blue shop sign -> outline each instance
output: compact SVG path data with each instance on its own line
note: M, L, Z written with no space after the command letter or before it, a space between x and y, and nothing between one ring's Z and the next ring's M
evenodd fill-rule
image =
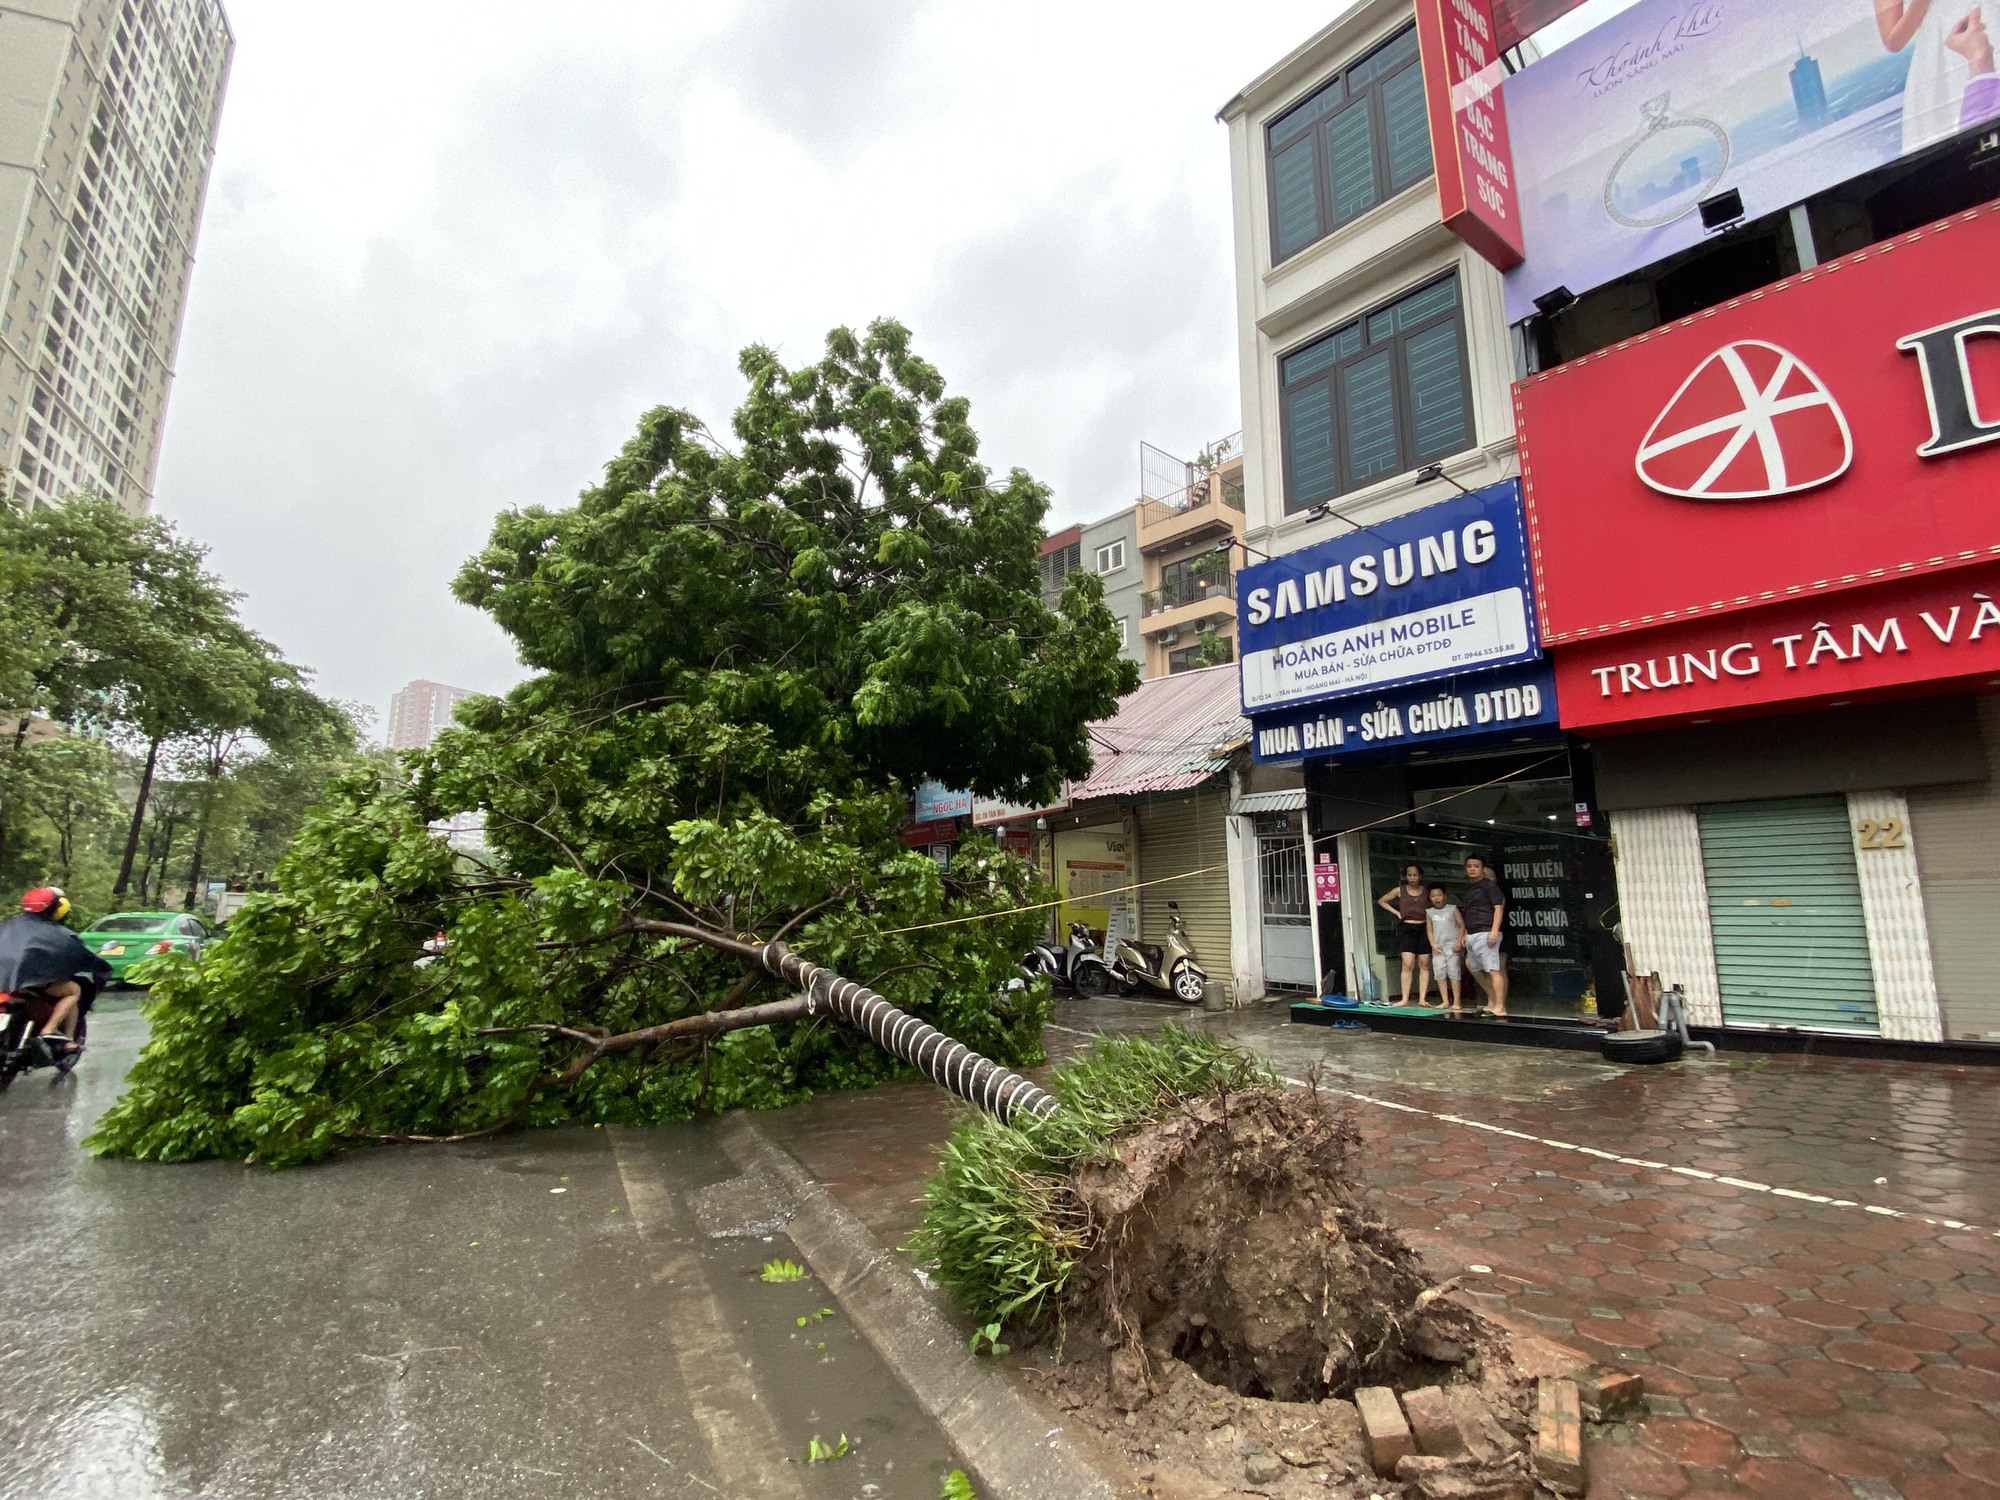
M970 791L949 789L934 780L927 779L919 783L913 796L913 819L917 822L927 822L970 815L972 811L972 795Z
M1405 754L1438 746L1461 748L1469 741L1515 739L1558 727L1558 712L1552 667L1544 661L1527 665L1473 673L1257 716L1253 722L1253 751L1257 762L1297 763L1303 760L1334 757L1352 759L1379 752Z
M1258 721L1274 711L1541 659L1519 483L1509 480L1245 569L1237 575L1242 702L1245 714Z

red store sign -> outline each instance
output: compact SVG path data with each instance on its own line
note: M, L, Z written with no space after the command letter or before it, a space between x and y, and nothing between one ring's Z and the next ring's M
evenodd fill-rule
M1914 608L1970 604L1967 584L1949 575L2000 555L2000 221L2000 207L1985 207L1884 243L1516 385L1515 401L1544 642L1556 649L1565 725L1582 707L1567 660L1578 643L1592 642L1587 670L1648 659L1687 641L1722 647L1746 638L1722 617L1792 601L1810 601L1779 623L1808 633L1903 610L1862 596L1896 581L1937 576L1939 591ZM1906 617L1907 650L1876 655L1883 686L1961 673L1922 643ZM1756 682L1731 702L1766 702L1799 694L1770 691L1790 676L1772 667L1768 638L1763 675L1702 679L1699 691ZM1665 638L1621 650L1614 638L1634 630ZM1614 695L1645 717L1639 691Z
M1661 630L1625 633L1561 648L1553 654L1563 725L1584 732L1644 721L1709 718L1780 705L1800 707L1896 694L1920 683L1929 692L2000 687L2000 565L1991 562L1952 571L1899 579L1876 587L1708 618Z
M1430 130L1443 218L1446 226L1498 268L1506 270L1520 264L1525 257L1511 147L1501 86L1500 35L1494 15L1494 0L1417 0L1415 8Z

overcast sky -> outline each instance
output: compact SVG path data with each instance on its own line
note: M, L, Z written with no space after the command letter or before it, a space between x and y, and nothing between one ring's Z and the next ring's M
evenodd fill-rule
M164 445L156 508L213 549L213 565L247 597L247 617L333 694L385 708L389 692L416 676L500 692L522 675L503 634L449 597L448 581L507 506L571 503L653 403L683 404L723 427L741 394L734 353L753 340L807 363L829 327L897 315L972 408L990 465L1023 465L1055 490L1054 524L1100 515L1134 498L1141 439L1183 455L1238 427L1226 133L1213 114L1228 97L1343 8L1339 0L1257 0L1253 5L1017 0L998 6L895 0L613 0L579 9L518 0L226 0L238 40Z

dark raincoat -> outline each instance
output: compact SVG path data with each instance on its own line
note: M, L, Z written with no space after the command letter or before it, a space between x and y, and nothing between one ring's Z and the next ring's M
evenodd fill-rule
M30 913L22 913L0 923L0 994L19 994L60 980L73 979L82 986L86 1000L93 997L111 977L111 966L88 949L73 932L58 923Z

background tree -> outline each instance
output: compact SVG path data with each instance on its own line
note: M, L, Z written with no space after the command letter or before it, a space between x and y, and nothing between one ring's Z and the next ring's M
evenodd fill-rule
M456 589L506 627L535 676L504 699L475 700L403 778L345 776L279 866L279 893L253 901L202 965L162 964L152 1006L153 1038L95 1139L98 1148L167 1160L215 1154L305 1161L350 1140L454 1137L570 1117L658 1121L888 1077L895 1064L819 1018L727 1030L758 1015L762 973L668 930L680 922L781 937L1004 1063L1038 1058L1046 992L998 1004L995 991L1042 920L1030 871L989 844L968 839L948 872L900 842L909 786L926 777L1012 799L1044 799L1091 764L1085 726L1137 684L1093 575L1073 574L1057 611L1042 604L1036 559L1048 494L1020 469L997 477L981 463L967 410L894 322L833 332L820 363L793 371L762 347L741 357L749 391L727 445L683 410L656 408L575 509L504 514ZM470 870L428 828L437 818L483 810L494 859ZM425 939L443 931L444 953L419 968Z
M223 772L267 731L282 736L309 717L319 723L335 711L304 689L304 676L237 619L238 597L205 567L205 551L156 518L129 516L107 499L82 495L59 506L26 511L0 504L0 823L0 881L40 883L57 870L79 904L95 908L125 897L144 835L157 772L196 743L220 750ZM131 789L130 803L114 817L123 823L122 849L106 821L115 815L108 798L120 785ZM70 748L45 754L39 747L60 742ZM195 818L197 838L208 825Z

